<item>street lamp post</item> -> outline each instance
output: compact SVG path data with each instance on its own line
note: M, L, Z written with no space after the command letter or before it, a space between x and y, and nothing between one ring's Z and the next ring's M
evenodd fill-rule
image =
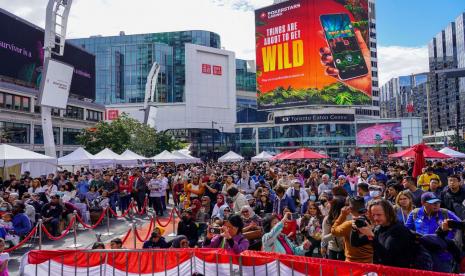
M212 144L212 156L214 159L215 155L215 151L214 136L214 129L215 131L214 126L215 124L219 124L217 122L213 121L211 121L211 128Z

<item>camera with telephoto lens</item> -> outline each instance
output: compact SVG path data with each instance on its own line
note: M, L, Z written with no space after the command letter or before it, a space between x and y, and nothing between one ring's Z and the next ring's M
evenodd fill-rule
M221 228L215 227L211 227L213 228L209 228L211 229L209 230L211 234L220 234L221 232Z
M366 226L368 225L367 218L362 216L362 217L357 218L354 222L357 228L361 228Z

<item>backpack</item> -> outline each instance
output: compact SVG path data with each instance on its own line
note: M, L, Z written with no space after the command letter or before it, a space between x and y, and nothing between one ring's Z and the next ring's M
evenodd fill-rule
M444 220L445 220L449 219L448 212L448 210L443 208L440 208L440 211L442 215L443 219ZM420 208L417 208L412 211L413 215L413 221L415 221L418 215L418 213L420 210ZM439 219L437 215L436 218L438 224L439 226Z

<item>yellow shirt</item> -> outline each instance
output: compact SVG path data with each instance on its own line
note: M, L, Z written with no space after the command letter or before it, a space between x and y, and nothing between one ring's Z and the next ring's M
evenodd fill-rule
M417 181L417 186L424 191L428 191L429 189L429 184L431 179L438 179L439 183L439 186L442 186L441 180L440 180L439 176L433 173L430 175L427 174L427 173L423 173L425 174L420 175Z

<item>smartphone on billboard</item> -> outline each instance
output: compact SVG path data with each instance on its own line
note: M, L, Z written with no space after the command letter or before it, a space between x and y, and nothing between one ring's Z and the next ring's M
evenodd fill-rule
M360 47L356 37L355 32L348 14L342 13L338 14L328 14L320 16L321 25L322 25L327 43L331 51L333 58L334 66L339 72L339 79L344 80L351 79L363 76L368 74L368 69Z

